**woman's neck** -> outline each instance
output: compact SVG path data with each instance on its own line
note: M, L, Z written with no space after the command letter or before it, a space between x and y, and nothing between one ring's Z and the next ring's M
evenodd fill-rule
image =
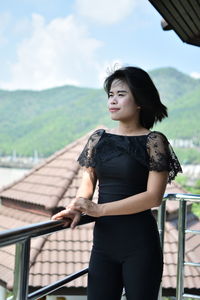
M117 129L116 127L117 134L126 135L131 135L144 134L149 132L149 130L143 127L139 124L133 123L128 123L130 124L119 122Z

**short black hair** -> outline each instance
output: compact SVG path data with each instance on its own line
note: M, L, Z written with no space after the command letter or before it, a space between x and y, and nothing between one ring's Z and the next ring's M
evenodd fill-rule
M168 116L167 107L161 103L160 97L158 91L148 73L142 69L137 67L130 66L124 67L116 70L105 79L104 84L104 88L107 94L109 94L112 83L116 78L124 82L128 85L135 100L137 105L141 107L140 114L140 122L143 127L148 129L152 128L154 124L158 121L160 121L164 118Z

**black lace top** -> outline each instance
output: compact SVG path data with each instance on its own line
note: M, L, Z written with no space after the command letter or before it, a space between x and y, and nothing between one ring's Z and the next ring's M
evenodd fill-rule
M134 159L144 170L151 171L168 171L169 173L168 181L169 183L174 179L178 172L182 172L180 164L170 144L167 139L162 133L154 131L146 135L134 136L127 136L119 135L108 133L103 129L99 129L92 134L89 139L78 159L80 165L87 168L91 167L94 168L100 163L104 163L110 161L114 158L122 156L125 154Z

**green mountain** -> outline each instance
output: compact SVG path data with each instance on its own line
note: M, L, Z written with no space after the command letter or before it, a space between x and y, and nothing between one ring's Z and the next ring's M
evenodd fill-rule
M33 155L34 150L38 151L39 155L47 156L89 131L101 124L114 128L115 124L111 121L107 112L107 97L103 89L82 88L71 86L64 86L40 91L28 91L24 90L12 91L8 91L0 90L0 154L10 155L14 149L18 155ZM194 137L199 137L200 119L198 116L200 108L200 80L194 79L172 68L163 68L149 72L159 91L164 103L168 106L169 112L169 118L165 120L154 128L166 133L169 138L178 139L191 139Z
M169 103L178 99L194 90L200 86L200 79L195 79L185 74L184 74L173 68L160 68L149 72L150 75L158 89L161 97L162 101L168 105Z
M105 96L101 90L95 89L80 88L68 86L50 89L42 91L15 91L11 92L5 91L0 91L0 110L1 114L0 125L0 149L1 153L8 153L14 149L20 154L25 155L32 155L34 150L38 150L39 154L48 155L90 130L96 125L98 111L101 115L105 115Z
M173 102L168 105L169 114L169 118L165 120L157 126L159 130L165 132L167 136L173 139L191 139L198 142L200 141L200 113L199 115L200 109L200 86L192 91L177 99Z

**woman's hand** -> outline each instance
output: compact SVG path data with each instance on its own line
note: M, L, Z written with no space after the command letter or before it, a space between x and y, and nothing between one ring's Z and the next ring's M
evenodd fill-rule
M73 210L77 210L81 212L90 216L97 217L103 216L102 215L102 204L97 204L93 202L90 200L80 197L73 201L72 202L68 207L69 208Z
M63 220L65 221L65 225L64 226L66 227L70 225L71 228L74 229L76 227L80 220L81 216L81 212L77 210L74 210L68 207L66 207L66 209L61 211L58 213L52 216L51 220Z
M51 220L64 220L65 222L65 227L70 225L70 226L73 230L77 225L79 222L81 217L81 213L87 214L87 215L95 217L99 217L102 216L102 206L101 204L97 204L93 202L90 200L83 198L80 197L73 201L63 210L56 214L52 216Z

